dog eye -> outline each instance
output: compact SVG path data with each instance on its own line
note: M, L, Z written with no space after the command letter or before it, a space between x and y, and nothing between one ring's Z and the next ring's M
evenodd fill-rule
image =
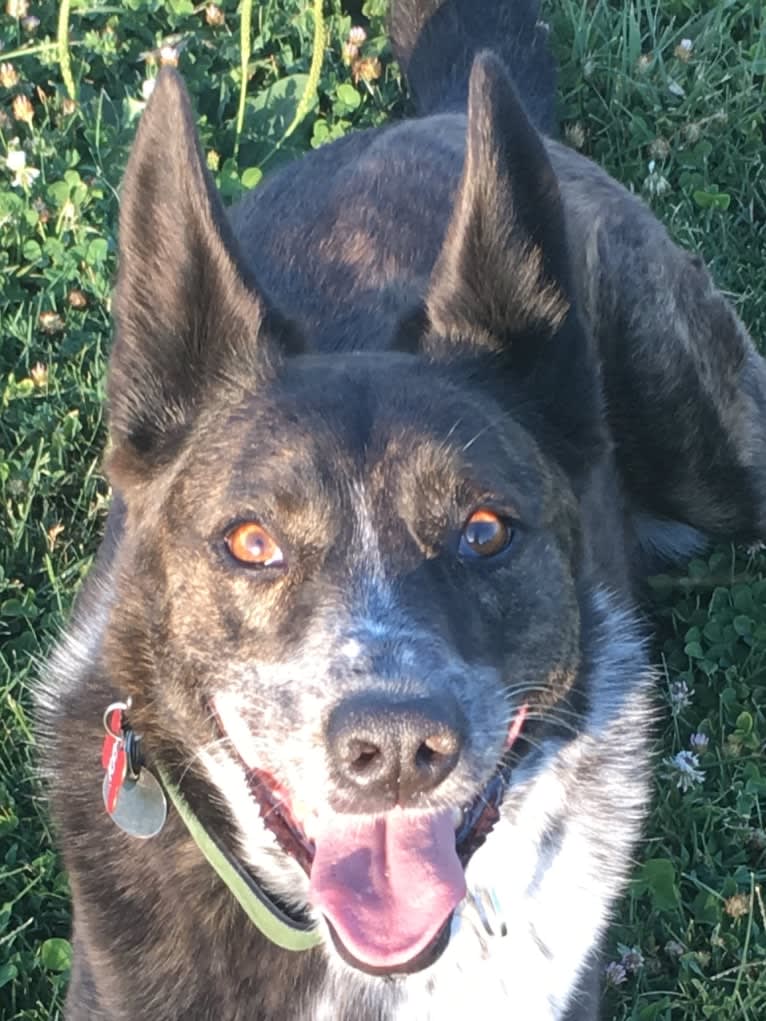
M282 566L284 562L284 556L281 550L269 533L259 524L255 522L245 522L235 526L228 531L225 536L225 543L232 556L241 563L258 567Z
M460 556L488 558L496 556L508 547L513 537L513 530L509 523L492 510L482 508L475 511L466 521L461 534L458 552Z

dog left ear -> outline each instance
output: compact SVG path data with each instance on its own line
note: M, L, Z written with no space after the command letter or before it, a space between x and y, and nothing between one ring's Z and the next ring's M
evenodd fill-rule
M543 419L557 427L573 450L586 451L601 431L598 375L590 344L576 310L563 210L557 180L539 134L528 119L502 63L489 51L476 57L470 79L465 163L452 218L425 299L425 330L416 342L416 348L437 361L463 361L473 359L487 363L493 378L524 381L524 392L545 406Z

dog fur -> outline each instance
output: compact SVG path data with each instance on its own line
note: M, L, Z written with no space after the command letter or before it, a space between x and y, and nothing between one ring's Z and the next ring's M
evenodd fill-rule
M225 214L205 166L185 89L175 72L163 71L140 125L122 191L114 347L109 370L109 477L115 491L106 534L69 628L50 661L38 700L52 811L73 890L75 959L66 1015L74 1021L330 1021L417 1021L476 1013L538 1021L592 1021L598 1014L599 949L611 910L626 881L645 809L651 669L636 598L641 576L659 558L684 556L717 536L756 541L766 536L766 370L748 335L697 257L677 249L646 207L590 161L554 140L554 70L535 0L397 0L391 14L392 41L416 102L417 118L329 144L277 172ZM369 975L345 962L330 941L303 954L280 950L252 926L172 811L158 836L141 842L119 831L102 808L98 759L105 706L130 697L130 718L151 756L176 778L200 819L282 904L325 925L304 872L264 827L242 762L263 763L296 803L332 817L398 811L387 791L371 801L339 778L329 747L330 722L338 708L370 696L382 713L413 700L454 706L464 731L458 762L439 784L405 801L411 814L458 809L480 793L503 753L508 727L523 703L528 709L500 819L466 868L467 895L454 913L444 954L413 974ZM232 561L223 541L233 522L255 520L277 538L286 565L255 571ZM512 524L512 542L490 564L466 558L460 532L473 510L488 505Z

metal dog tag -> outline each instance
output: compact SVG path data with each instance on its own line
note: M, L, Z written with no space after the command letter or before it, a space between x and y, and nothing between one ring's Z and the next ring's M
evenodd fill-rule
M129 777L125 779L119 790L114 808L110 813L111 819L125 832L132 836L143 839L151 838L161 831L167 816L167 806L165 794L155 776L148 769L143 768L135 779ZM104 777L103 794L105 806L109 795L109 775Z

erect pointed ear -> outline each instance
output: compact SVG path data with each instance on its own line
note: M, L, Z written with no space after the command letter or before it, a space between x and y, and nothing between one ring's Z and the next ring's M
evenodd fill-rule
M502 63L489 51L477 55L470 76L465 163L452 217L425 299L425 328L417 345L422 352L438 360L464 361L473 357L489 363L496 378L523 381L525 394L542 407L545 422L563 435L575 461L583 462L586 447L600 444L601 429L598 376L591 345L576 311L563 208L556 177L539 134L529 121Z
M212 386L235 375L251 384L273 372L286 326L270 308L241 261L225 213L201 152L188 96L179 74L166 68L160 74L138 130L123 182L119 228L119 270L113 305L116 330L108 383L112 469L120 474L138 467L143 473L170 458Z
M508 337L538 330L549 336L562 324L571 303L570 278L562 207L556 178L540 137L528 118L502 64L491 52L482 52L474 61L470 77L465 164L453 215L426 299L430 320L436 332L445 337L458 336L492 348L500 347Z

